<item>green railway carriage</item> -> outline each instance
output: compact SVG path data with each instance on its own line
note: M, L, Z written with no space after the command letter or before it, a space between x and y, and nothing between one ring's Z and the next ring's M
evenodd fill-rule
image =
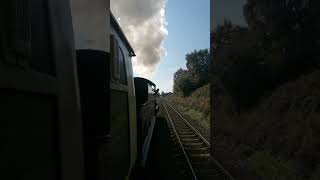
M157 94L156 85L150 81L146 79L133 76L131 57L136 56L130 44L113 15L111 13L110 50L111 59L110 68L111 75L110 78L110 89L111 115L110 130L112 151L112 162L117 162L115 168L115 163L111 166L116 170L111 172L117 177L113 178L123 178L119 176L127 175L127 179L131 174L135 174L134 170L138 167L144 166L146 159L152 135L152 131L155 120L157 110L156 97Z
M0 7L4 28L0 28L0 93L1 127L0 136L1 140L0 155L0 179L36 179L118 180L128 179L136 174L138 167L143 167L147 157L157 110L156 96L158 91L152 82L143 78L134 78L133 73L131 59L135 55L133 49L110 10L109 5L105 0L98 0L94 2L86 0L71 0L25 1L13 0L7 1Z
M72 21L69 1L61 0L48 0L44 1L28 0L7 0L1 2L0 11L1 26L0 31L0 137L0 179L48 180L69 179L75 179L80 180L84 179L84 170L82 138L82 130L75 61L75 54Z
M110 13L110 53L105 53L97 48L95 49L77 49L77 62L82 112L83 127L84 159L87 179L128 179L134 174L136 174L136 170L143 166L146 160L152 135L152 131L155 120L157 106L155 97L157 94L156 86L150 81L143 78L134 78L131 59L135 55L134 51L122 30L115 17Z
M127 39L121 29L114 16L111 13L110 20L111 27L110 36L110 51L111 56L110 63L110 70L111 74L110 79L110 119L111 149L112 167L115 171L111 171L115 177L112 178L121 178L125 176L129 176L134 166L137 159L137 125L136 110L135 95L133 71L131 61L131 57L134 56L134 52Z

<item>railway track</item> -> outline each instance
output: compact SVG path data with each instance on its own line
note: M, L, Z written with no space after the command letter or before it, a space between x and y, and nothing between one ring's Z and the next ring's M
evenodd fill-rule
M167 121L169 128L170 132L170 136L172 140L175 145L174 149L178 163L182 168L182 173L190 179L197 180L235 180L214 158L210 156L210 144L187 120L175 109L163 99L162 103L167 115Z

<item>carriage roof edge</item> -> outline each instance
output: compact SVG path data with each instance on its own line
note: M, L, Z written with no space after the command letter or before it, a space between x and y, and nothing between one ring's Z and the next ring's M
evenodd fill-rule
M134 57L135 56L136 56L134 51L127 38L121 28L119 24L111 11L110 9L110 22L111 24L119 34L119 35L121 39L129 50L130 54L130 56Z

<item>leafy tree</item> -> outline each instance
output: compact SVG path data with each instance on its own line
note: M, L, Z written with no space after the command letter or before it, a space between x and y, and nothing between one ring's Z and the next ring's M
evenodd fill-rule
M320 45L319 41L320 37L320 26L317 21L320 17L319 9L320 3L316 1L284 0L264 0L258 1L252 0L248 0L243 9L244 15L249 28L241 28L234 25L226 19L223 25L218 25L216 29L212 33L212 54L214 54L213 69L211 70L214 76L218 77L229 92L240 104L253 104L262 95L276 87L290 80L298 77L302 74L312 71L319 66L320 51L318 51Z
M207 49L204 49L200 50L196 50L191 53L188 53L186 56L186 61L187 61L186 65L189 72L192 77L192 81L196 87L194 89L202 86L208 83L209 83L209 69L210 57L209 50Z
M209 72L210 54L208 49L204 49L200 50L195 50L192 52L187 54L186 57L186 62L187 70L181 68L176 71L174 75L174 92L181 95L186 96L190 95L194 90L204 85L209 83Z
M320 26L318 22L320 15L319 10L320 6L320 2L308 0L303 1L299 0L262 0L258 1L252 0L248 0L244 8L244 15L251 30L260 34L264 40L263 43L264 48L270 49L273 44L278 44L284 56L283 61L282 71L279 76L285 80L293 77L298 76L302 73L319 66L319 58L320 54L318 50L319 46L318 39L320 39Z
M176 82L180 76L185 75L189 72L188 71L181 68L179 68L174 74L174 82Z
M190 95L191 93L194 89L194 84L191 77L189 72L187 71L189 70L185 70L181 68L174 74L174 85L173 90L174 88L174 93L181 95L186 96Z
M213 51L214 59L211 71L212 73L212 77L218 78L221 83L235 101L236 105L239 107L247 108L254 104L270 85L270 66L264 63L262 48L257 46L259 42L255 33L250 32L247 28L234 25L229 21L225 19L224 24L217 26L216 30L212 34L214 35L212 40L214 49Z

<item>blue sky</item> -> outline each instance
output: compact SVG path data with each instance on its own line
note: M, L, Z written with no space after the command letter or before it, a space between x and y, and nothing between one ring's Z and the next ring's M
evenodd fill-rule
M165 14L167 23L168 35L164 42L164 46L167 52L167 56L163 57L160 62L156 70L151 78L152 81L157 85L161 93L162 91L167 92L172 91L173 85L173 76L176 71L180 68L185 68L186 61L185 59L185 55L195 50L204 49L210 47L210 0L170 0L166 3Z

